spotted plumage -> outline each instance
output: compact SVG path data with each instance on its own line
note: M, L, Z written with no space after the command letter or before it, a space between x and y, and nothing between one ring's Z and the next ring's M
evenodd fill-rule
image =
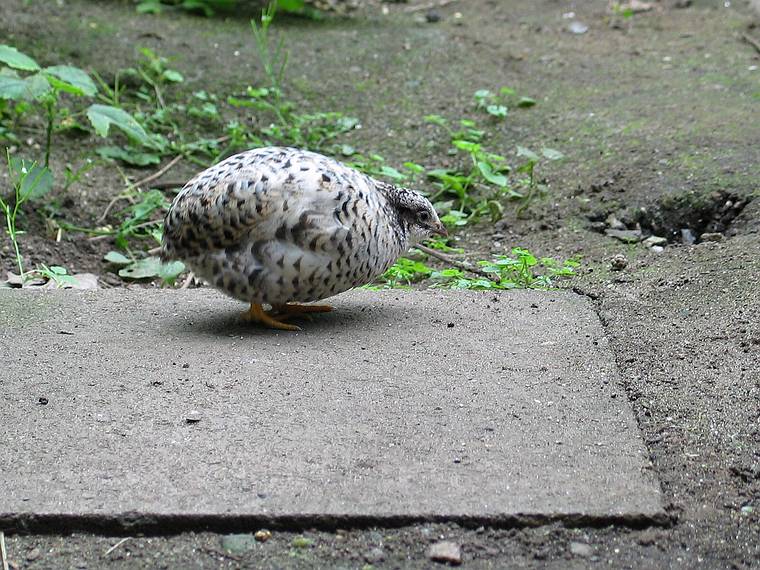
M430 202L417 192L376 180L335 160L312 152L290 148L268 147L248 151L231 157L202 172L187 183L174 200L166 216L162 258L183 260L195 274L232 297L255 304L283 305L287 303L320 300L369 282L381 274L412 245L431 233L446 233Z

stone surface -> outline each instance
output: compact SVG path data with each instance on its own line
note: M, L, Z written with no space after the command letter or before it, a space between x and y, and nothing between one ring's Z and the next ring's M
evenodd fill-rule
M700 234L700 242L721 242L724 238L724 234L717 232L708 232Z
M608 236L619 240L625 243L636 243L641 241L642 236L641 231L637 230L623 230L609 229L604 232Z
M4 492L0 496L0 526L36 528L192 528L198 524L219 528L239 523L333 525L431 520L473 520L494 524L598 520L614 522L664 521L661 497L601 326L588 298L565 292L526 292L493 293L357 291L334 298L335 311L302 322L303 333L266 330L238 319L243 306L210 290L162 291L113 289L97 291L0 291L0 352L3 356L0 448ZM203 421L187 423L189 410L198 411Z
M573 541L574 542L570 542L569 549L572 555L579 557L589 557L593 553L591 546L585 543Z
M431 545L428 550L428 558L432 561L454 565L460 565L462 561L461 550L460 546L458 544L448 541L441 541Z
M655 246L663 247L663 246L667 245L668 241L666 238L659 236L655 236L653 235L645 239L641 242L647 247L651 248Z

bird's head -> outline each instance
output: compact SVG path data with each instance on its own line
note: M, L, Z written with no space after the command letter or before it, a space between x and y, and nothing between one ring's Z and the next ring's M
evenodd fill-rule
M447 237L448 233L430 201L417 191L401 187L394 186L385 191L403 219L407 224L411 234L411 242L416 243L435 234Z

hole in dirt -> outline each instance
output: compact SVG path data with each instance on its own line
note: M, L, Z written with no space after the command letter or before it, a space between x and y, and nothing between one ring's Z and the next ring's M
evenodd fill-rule
M731 236L741 233L740 228L732 229L731 224L752 201L752 197L745 197L726 191L717 191L707 194L697 194L689 192L662 198L651 206L606 213L603 218L598 211L589 217L592 229L609 234L609 228L615 224L624 231L640 233L641 238L648 235L661 237L672 243L685 243L689 244L703 241L702 236L710 240L716 234Z
M726 191L719 191L700 196L689 193L664 198L653 207L639 209L636 213L636 221L644 231L666 238L670 242L682 242L690 240L683 234L690 232L696 242L704 234L718 233L726 234L735 218L740 214L751 200Z

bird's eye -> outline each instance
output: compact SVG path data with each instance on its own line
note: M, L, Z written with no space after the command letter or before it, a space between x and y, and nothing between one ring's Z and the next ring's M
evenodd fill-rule
M418 213L418 219L423 222L426 222L430 220L430 216L428 212L423 210Z

